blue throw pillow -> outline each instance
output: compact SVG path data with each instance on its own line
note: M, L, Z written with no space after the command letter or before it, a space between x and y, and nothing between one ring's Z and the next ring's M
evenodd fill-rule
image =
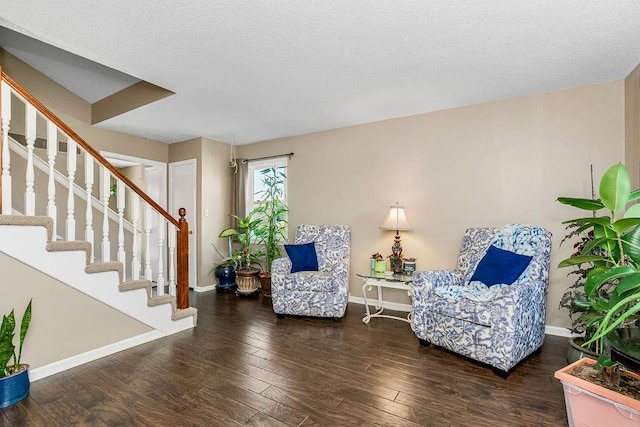
M499 284L512 284L522 273L527 267L533 257L518 254L513 252L501 249L491 245L484 256L479 263L470 281L479 281L488 286Z
M318 271L318 264L314 241L310 243L302 244L285 244L284 247L292 263L291 274L300 271Z

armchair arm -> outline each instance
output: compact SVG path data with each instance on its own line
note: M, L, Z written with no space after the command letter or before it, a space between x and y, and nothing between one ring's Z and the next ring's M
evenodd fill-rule
M280 292L284 292L285 277L291 273L292 264L291 261L288 257L276 258L272 263L271 274L271 287L272 295L279 295Z
M454 285L461 285L463 281L463 273L459 270L448 269L446 270L420 271L414 271L412 285L412 295L414 300L422 301L426 301L429 295L433 292L436 287L446 287Z
M272 278L277 275L283 275L290 274L292 266L291 260L287 257L278 258L274 260L273 259L271 271L272 274Z
M418 271L414 272L411 289L412 297L412 304L415 312L419 314L426 310L430 302L434 299L432 295L435 291L435 287L445 287L455 285L461 285L463 281L463 273L459 270L447 269L449 270Z
M331 276L335 291L344 292L346 296L348 289L350 258L344 258L331 265Z
M530 280L524 282L512 284L501 289L494 298L492 302L492 312L498 314L492 317L492 323L496 326L500 326L503 330L514 331L517 333L527 333L534 328L540 328L544 329L546 310L546 303L547 285L546 281L538 280Z

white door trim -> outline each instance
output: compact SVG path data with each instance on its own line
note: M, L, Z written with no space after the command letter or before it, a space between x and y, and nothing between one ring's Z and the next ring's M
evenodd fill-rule
M178 166L193 165L194 177L193 195L194 207L193 212L189 213L189 208L185 207L187 211L188 220L190 233L193 233L194 243L192 248L190 248L189 258L193 257L196 271L190 271L189 278L190 289L198 290L197 278L198 270L198 259L197 254L198 248L197 244L199 232L197 219L198 211L197 186L197 158L168 163L169 178L168 182L169 192L169 209L177 211L180 207L173 206L173 181L172 177L173 173L173 167Z

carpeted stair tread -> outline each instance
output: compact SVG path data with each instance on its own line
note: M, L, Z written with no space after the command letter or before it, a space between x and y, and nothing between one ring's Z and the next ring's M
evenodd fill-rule
M123 270L122 263L115 261L109 261L107 262L95 262L90 264L85 268L85 272L90 274L97 273L112 271L116 271L119 276L119 283L122 283L123 279L122 280Z
M84 241L56 241L47 243L46 250L50 252L61 251L85 251L86 255L86 261L85 266L90 264L91 260L91 255L92 247L90 242Z
M176 312L176 297L170 294L160 295L152 296L147 302L148 307L152 307L164 304L171 304L172 308L172 312Z
M196 309L192 307L188 307L190 308L183 309L179 309L175 310L171 317L172 320L177 320L191 316L193 316L195 326L197 323L197 309Z
M152 290L153 284L151 281L143 279L144 280L129 280L124 282L119 285L119 290L122 292L139 289L147 289L147 298L151 298L152 294Z
M45 216L38 216L16 215L0 215L0 225L30 226L44 226L47 230L47 241L51 243L53 232L53 221L51 217Z

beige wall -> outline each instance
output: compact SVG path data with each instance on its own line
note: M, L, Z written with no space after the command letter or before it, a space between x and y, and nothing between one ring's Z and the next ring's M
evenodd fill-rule
M219 233L229 226L230 201L231 171L228 165L230 145L203 138L202 155L202 167L201 184L202 204L200 214L206 208L209 212L209 217L201 217L200 224L201 247L200 256L199 277L206 278L206 284L215 284L215 275L209 273L215 264L221 260L210 243L214 243L218 249L226 248L226 241L218 238ZM205 283L204 279L198 283Z
M196 219L199 229L196 234L197 242L197 286L202 287L215 284L215 277L210 271L219 258L210 243L215 243L218 248L225 247L217 237L220 231L228 226L228 214L230 210L230 170L227 165L229 154L229 145L205 138L197 138L186 141L169 145L169 162L175 162L192 159L197 159L197 206ZM203 216L205 209L209 212L208 217ZM186 219L189 220L189 212Z
M632 188L640 188L640 65L638 65L629 75L625 80L625 165L629 170L632 180Z
M0 293L11 298L0 298L0 314L5 315L15 308L17 322L21 322L23 314L29 300L33 296L31 325L24 343L22 362L30 364L33 369L77 355L151 331L151 328L60 282L0 252L0 269L2 276L0 283Z
M560 222L580 214L554 201L559 196L590 197L590 164L594 165L596 177L624 157L624 80L608 83L460 108L238 147L239 156L251 158L294 151L295 155L289 162L289 178L290 238L300 223L330 223L352 225L351 295L362 296L361 282L354 274L368 271L368 259L373 252L390 255L394 232L378 230L391 204L397 201L404 206L413 231L401 233L405 257L417 257L418 269L454 268L463 232L467 227L498 226L512 222L535 223L553 232L552 266L548 302L547 325L569 326L567 314L558 309L559 298L570 283L565 273L555 267L561 259L570 255L570 247L558 248L565 231ZM401 292L389 294L392 301L409 303L408 297Z

